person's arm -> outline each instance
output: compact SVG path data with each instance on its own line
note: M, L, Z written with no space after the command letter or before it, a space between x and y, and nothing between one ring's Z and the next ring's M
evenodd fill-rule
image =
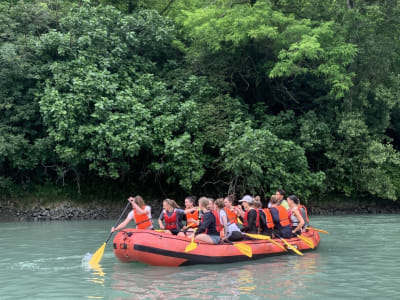
M228 231L227 220L227 215L225 214L223 214L222 217L220 217L221 222L224 227L224 236L226 240L227 238Z
M146 207L143 209L138 205L137 204L135 201L131 201L131 202L133 205L137 213L138 214L142 215L143 214L148 214L149 212L148 207Z
M293 228L292 233L294 233L302 229L304 225L304 223L305 223L301 213L300 213L299 209L295 209L292 213L294 213L296 217L299 221L299 222L298 226L294 229Z
M279 213L277 209L273 207L273 208L270 209L270 211L273 221L274 225L276 225L280 224L280 222Z
M162 211L159 217L158 221L160 229L165 229L163 222L164 218L164 211Z
M129 223L133 218L133 214L129 213L125 220L121 223L115 228L113 227L111 228L111 232L114 232L119 230L123 228L129 224Z

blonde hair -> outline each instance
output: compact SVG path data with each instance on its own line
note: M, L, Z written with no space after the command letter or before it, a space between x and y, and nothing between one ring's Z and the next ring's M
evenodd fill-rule
M209 198L205 197L201 197L198 202L201 207L206 207L208 206L210 201L209 202Z
M165 199L163 202L167 203L169 205L174 209L177 208L179 208L179 205L174 201L176 200L169 199Z
M146 205L143 199L140 195L136 195L138 196L135 196L134 200L137 205L142 208L144 208Z
M215 206L216 204L219 209L223 209L224 207L224 198L218 198L215 202Z

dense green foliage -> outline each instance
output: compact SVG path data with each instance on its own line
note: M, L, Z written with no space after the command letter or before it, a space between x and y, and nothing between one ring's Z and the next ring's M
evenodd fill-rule
M400 29L400 3L396 1L261 0L173 1L109 0L69 2L55 0L35 1L8 1L0 1L0 189L4 195L17 187L27 189L40 185L76 185L77 192L95 182L116 187L142 186L142 191L157 189L162 193L186 192L219 194L248 192L268 195L276 189L283 188L306 199L336 194L397 200L400 195L400 64L398 33Z

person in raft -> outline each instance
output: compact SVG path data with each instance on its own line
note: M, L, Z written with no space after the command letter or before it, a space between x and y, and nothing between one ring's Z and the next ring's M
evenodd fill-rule
M151 211L151 207L145 204L144 200L141 196L137 195L136 197L129 197L128 200L131 204L133 209L130 212L125 220L115 228L113 226L110 231L113 232L119 230L127 226L130 221L133 220L135 221L137 229L153 229L153 225Z
M186 221L186 226L183 227L184 230L190 228L194 228L198 227L199 221L200 223L199 208L195 207L196 197L194 196L187 196L184 201L185 201L185 212L184 221ZM192 231L194 230L190 230L188 231Z
M287 210L289 209L289 206L287 200L285 200L285 191L282 189L278 189L277 191L276 189L275 198L276 196L278 200L278 204L281 205ZM272 205L271 200L268 205L268 208L271 208Z
M160 229L165 229L165 233L176 235L180 233L183 226L182 221L184 214L184 210L180 209L176 202L171 199L165 199L163 202L163 210L160 215L158 220Z
M294 195L290 195L287 199L287 201L289 205L289 209L288 213L289 219L291 223L293 236L300 235L304 228L305 222L299 207L298 208L299 203L299 199Z
M243 220L243 226L244 226L241 230L242 232L254 234L265 233L265 226L266 222L265 219L265 215L260 209L255 209L254 205L255 203L253 197L249 195L246 195L238 202L241 203L245 211L239 210L240 215ZM264 220L261 220L262 216L264 217Z
M238 223L238 219L237 221L239 215L238 210L238 208L233 206L233 196L228 196L224 198L224 206L225 206L224 210L227 216L227 219L228 223L233 223L237 224Z
M281 205L279 205L279 201L277 196L276 195L272 195L270 200L271 204L270 212L274 223L274 234L278 236L279 237L287 238L291 238L292 236L292 231L288 215L286 208Z
M233 242L234 241L238 241L243 240L243 236L239 228L234 221L236 221L236 216L232 222L228 217L226 212L224 208L225 206L225 200L227 199L219 198L221 199L217 199L215 203L220 221L221 224L223 229L223 235L224 240Z
M220 244L220 235L216 228L216 219L214 215L208 208L210 204L209 198L204 197L199 198L199 207L202 213L203 213L201 219L199 226L195 234L195 240L211 244Z

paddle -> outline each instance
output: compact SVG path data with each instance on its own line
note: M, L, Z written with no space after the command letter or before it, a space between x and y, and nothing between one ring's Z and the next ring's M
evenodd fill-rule
M313 250L315 246L314 245L313 241L309 238L305 237L301 235L296 235L297 237L303 241L310 247L311 247Z
M193 234L193 236L191 242L187 247L186 245L185 252L188 252L193 250L197 248L197 243L194 242L195 234L195 233L197 230L197 228L195 228Z
M278 236L278 238L284 242L287 247L297 254L303 256L303 253L301 252L292 245L287 242L286 240L279 236L275 233L276 236Z
M250 246L243 243L234 243L228 240L226 240L229 244L233 245L243 254L249 257L250 259L252 256L252 248Z
M308 228L321 233L328 234L330 233L324 230L314 228L308 227Z
M243 223L239 217L237 219L238 224L243 225Z
M285 251L287 251L287 249L285 248L280 244L273 240L270 236L264 235L254 234L250 234L246 233L246 235L252 238L257 239L268 240L272 243L280 248Z
M99 264L99 263L102 258L106 245L111 237L113 233L114 232L111 232L108 237L105 243L96 251L92 257L89 262L90 265L95 265ZM124 214L125 212L131 204L132 203L128 203L127 205L118 219L114 226L115 227L117 226L121 218Z

